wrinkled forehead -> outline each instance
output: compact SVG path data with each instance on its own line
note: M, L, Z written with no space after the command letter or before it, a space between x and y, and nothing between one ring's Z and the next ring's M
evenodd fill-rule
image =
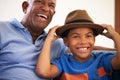
M31 3L30 2L37 1L37 0L27 0L27 2ZM54 3L56 3L56 0L46 0ZM40 0L40 1L45 1L45 0ZM39 1L39 0L38 0Z

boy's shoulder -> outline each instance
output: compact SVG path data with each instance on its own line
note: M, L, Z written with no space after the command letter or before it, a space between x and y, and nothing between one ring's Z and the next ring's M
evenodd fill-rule
M95 58L96 59L107 58L111 58L115 56L116 55L116 51L112 51L100 50L95 50L91 52L91 56Z
M113 51L105 50L93 50L92 53L95 54L101 54L99 53L105 54L109 54L107 53L112 54L116 54L117 51Z

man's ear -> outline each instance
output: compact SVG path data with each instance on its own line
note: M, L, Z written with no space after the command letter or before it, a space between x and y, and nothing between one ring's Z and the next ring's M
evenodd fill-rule
M69 43L67 38L66 37L64 38L63 39L65 46L69 47Z
M54 11L54 15L56 12L57 11Z
M28 9L29 3L26 1L25 0L22 4L22 8L24 13L28 12L27 11L27 7Z

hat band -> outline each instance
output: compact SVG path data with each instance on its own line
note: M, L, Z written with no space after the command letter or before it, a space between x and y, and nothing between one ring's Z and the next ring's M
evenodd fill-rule
M81 22L82 24L84 22L93 23L93 21L87 20L83 20L85 19L81 20L76 20L69 22L65 23L68 24L73 23L77 23Z

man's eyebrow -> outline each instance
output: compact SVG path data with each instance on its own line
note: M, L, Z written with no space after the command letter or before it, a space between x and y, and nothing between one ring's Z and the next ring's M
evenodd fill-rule
M52 1L51 4L55 6L56 6L56 2L54 1Z

